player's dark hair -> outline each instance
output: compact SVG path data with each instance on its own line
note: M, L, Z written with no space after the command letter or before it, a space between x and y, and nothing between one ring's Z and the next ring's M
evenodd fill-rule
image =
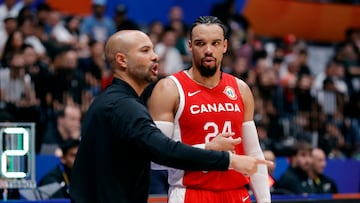
M225 38L227 30L226 27L220 19L214 16L201 16L197 18L192 25L190 31L190 41L192 38L192 32L195 26L202 24L210 25L211 24L215 24L222 28L224 37Z

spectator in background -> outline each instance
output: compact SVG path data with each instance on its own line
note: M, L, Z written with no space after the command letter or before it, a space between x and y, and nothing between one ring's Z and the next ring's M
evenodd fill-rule
M0 29L0 36L2 36L0 39L0 56L3 56L3 51L5 47L5 45L10 34L16 30L18 25L17 18L12 16L7 16L4 20L4 29Z
M50 12L53 9L45 2L41 2L43 3L39 3L36 8L35 18L37 21L37 23L42 25L45 26L46 22Z
M82 72L84 75L85 82L88 90L92 97L93 97L100 93L101 89L101 81L106 78L112 78L110 71L104 59L104 43L99 41L92 40L91 39L89 43L90 55L87 57L83 57L79 58L79 68ZM108 85L107 83L106 86Z
M57 165L42 177L38 184L39 187L47 185L53 183L58 183L61 187L53 194L48 198L53 199L59 199L70 198L69 192L69 188L72 168L74 164L75 159L80 141L77 139L69 139L60 146L62 154L60 158L60 163Z
M276 166L276 158L274 152L270 150L264 150L263 152L265 160L271 161L275 164L271 166L268 166L268 178L269 182L270 192L273 193L275 192L275 188L274 187L276 180L274 177L274 173Z
M282 193L295 194L308 194L316 192L314 185L312 183L311 179L308 174L312 163L312 147L308 142L304 141L299 141L295 144L293 154L290 159L290 163L288 168L282 175L276 183L275 188L278 191L282 191Z
M18 52L22 52L23 49L25 45L25 35L20 30L16 29L11 33L10 34L6 41L5 46L2 53L1 60L1 66L3 67L7 67L9 66L8 61L9 63L9 59L14 53Z
M246 41L247 35L250 28L250 24L248 20L245 16L240 13L236 12L235 0L225 0L225 1L214 5L211 11L211 15L216 16L224 23L227 29L227 36L226 36L229 40L229 49L228 51L232 53L240 48L242 44Z
M266 130L268 139L273 141L272 143L276 144L278 149L273 149L277 154L280 153L279 155L284 155L284 151L282 149L282 140L284 137L284 133L282 130L279 122L282 116L283 107L282 102L283 94L282 89L279 85L278 77L276 71L272 68L265 67L262 70L257 72L256 81L252 88L254 93L255 103L255 118L266 126Z
M360 29L349 29L347 32L346 40L340 47L340 48L337 53L337 59L342 62L345 68L345 72L346 80L348 85L349 91L352 94L360 91L360 44Z
M78 69L78 56L77 51L69 47L62 47L59 51L55 57L52 66L52 75L48 78L47 85L48 90L47 93L47 98L49 98L49 102L53 105L53 109L57 110L67 104L76 104L81 105L86 89L84 77L83 73Z
M155 51L159 56L159 66L160 64L159 71L159 77L163 77L174 73L184 69L184 66L181 55L179 51L175 46L177 39L177 35L174 29L170 28L169 28L164 31L164 32L161 38L161 41L155 45Z
M33 88L31 78L26 72L26 68L25 64L24 55L22 51L20 52L15 52L9 55L8 62L9 68L0 69L0 83L1 99L16 108L24 108L33 106L38 105L38 101L36 100L35 91Z
M324 169L326 166L326 156L323 150L319 148L314 148L312 151L312 164L309 171L309 175L313 182L316 189L316 193L332 193L330 194L338 193L338 191L337 187L335 183L332 179L325 175L324 174Z
M46 101L47 82L50 74L48 68L48 64L44 63L40 58L39 55L31 45L26 45L24 49L24 57L26 69L26 73L30 75L32 83L35 92L36 98L39 102L38 108L40 113L39 120L35 120L33 114L28 117L33 118L28 121L36 121L36 140L35 138L36 146L36 154L40 151L44 133L45 133L48 118L46 113L48 108L50 105Z
M40 100L40 105L42 106L46 106L46 98L45 98L47 81L49 76L48 64L44 63L40 58L38 53L35 50L33 46L29 45L25 45L24 50L24 57L26 69L26 74L27 72L30 76L36 93L36 98Z
M29 8L30 10L32 6L35 1L36 0L18 0L16 4L14 5L13 9L19 16L20 14L24 8ZM34 11L32 10L31 10L29 11Z
M163 34L165 28L162 22L158 20L154 20L156 21L153 21L148 25L147 34L154 45L155 45L161 41L161 37Z
M272 139L268 137L267 130L267 126L264 122L258 121L256 121L256 126L259 139L259 143L262 150L272 150L274 145Z
M305 75L312 76L311 69L308 64L308 53L306 49L302 49L298 51L297 56L297 62L299 66L298 75L298 77L302 77L300 76Z
M338 92L345 94L343 95L348 95L348 89L347 84L344 79L345 78L344 73L345 71L344 66L341 62L336 59L331 59L327 65L326 66L324 71L316 75L313 82L311 89L311 92L314 97L325 88L323 86L325 78L328 78L332 80Z
M46 60L48 56L47 53L48 55L46 48L44 44L44 38L40 38L37 34L36 32L38 32L38 28L35 24L35 21L31 18L26 18L18 24L21 31L24 35L24 42L34 47L35 50L38 54L40 58ZM47 34L46 36L46 40L48 40L47 38Z
M69 140L74 139L80 139L81 123L82 114L79 106L71 105L66 105L63 110L59 110L56 115L56 119L55 123L50 123L48 126L48 131L44 138L43 143L41 150L41 154L50 154L55 155L61 157L61 152L58 147L61 146Z
M166 26L167 28L171 28L176 31L177 37L177 38L175 46L179 51L182 57L183 63L187 65L184 65L187 67L191 65L191 55L188 49L188 26L185 22L183 16L183 11L182 7L175 5L170 8L168 15L168 22Z
M120 4L115 7L115 13L114 20L116 28L117 31L124 30L138 30L139 28L139 27L136 22L128 18L127 13L128 10L127 9L126 5L122 4Z
M114 22L113 19L105 15L106 7L106 0L93 0L92 8L93 12L92 16L85 17L81 25L81 35L85 35L90 39L92 39L98 41L105 42L106 39L116 31L116 27Z
M80 33L79 29L81 22L81 18L78 16L68 16L63 20L61 20L56 23L50 35L50 37L54 38L58 44L63 45L69 45L73 47L74 48L78 48L78 44L80 39Z
M13 122L32 122L36 123L36 142L35 151L38 152L40 148L41 141L42 136L43 128L41 124L41 112L39 108L40 104L40 100L36 99L36 89L34 88L32 79L30 75L27 71L27 66L23 50L19 52L16 52L9 55L9 67L0 69L0 101L4 106L4 110L8 113L12 115L14 119Z
M10 16L17 17L18 13L18 11L19 10L15 9L16 0L4 0L0 5L0 30L4 29L4 25L3 22L6 17Z
M320 133L319 140L319 147L321 147L325 152L328 158L333 159L346 159L346 156L343 151L345 142L345 140L340 128L339 127L334 121L327 121L323 123L324 127L323 132Z

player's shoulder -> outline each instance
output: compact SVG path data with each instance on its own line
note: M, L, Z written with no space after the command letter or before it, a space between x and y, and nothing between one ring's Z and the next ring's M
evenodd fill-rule
M171 79L171 76L169 76L159 79L156 85L157 86L168 86L172 87L170 86L175 86L175 83L173 79Z
M247 83L243 80L230 74L227 74L229 78L230 77L234 78L234 80L235 80L237 84L239 89L242 93L250 91L250 89Z
M162 93L169 92L173 92L177 91L177 88L175 83L173 79L172 79L168 76L169 77L165 77L158 80L154 88L154 90L161 91Z

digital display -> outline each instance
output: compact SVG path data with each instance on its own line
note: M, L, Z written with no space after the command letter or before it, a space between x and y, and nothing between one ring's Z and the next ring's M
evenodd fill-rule
M0 123L0 152L1 156L0 163L0 188L36 188L35 173L35 157L36 157L34 149L35 133L35 123Z

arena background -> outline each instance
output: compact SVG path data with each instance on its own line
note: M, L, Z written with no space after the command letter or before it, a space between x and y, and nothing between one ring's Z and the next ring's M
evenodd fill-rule
M250 20L255 32L260 35L271 37L281 37L287 34L291 33L306 40L329 43L338 42L344 39L345 30L350 27L360 27L360 6L356 6L348 4L324 3L316 3L304 0L269 0L265 1L261 0L236 0L236 8L237 12L242 13ZM154 20L158 20L165 21L167 18L167 14L170 7L174 5L178 5L182 7L184 11L184 21L189 24L200 15L209 15L212 5L222 2L221 0L199 0L195 1L187 0L154 0L150 1L144 0L107 0L107 15L113 16L115 7L119 4L125 4L128 10L127 14L129 18L134 20L140 24L147 24ZM47 1L53 8L69 14L90 15L92 0L35 0L34 6L41 2Z
M350 27L360 27L360 6L347 5L343 4L329 4L313 3L297 0L269 0L265 1L259 0L236 1L236 9L245 15L250 21L256 33L263 36L276 38L280 38L290 33L309 41L329 43L335 43L344 40L344 34L346 29ZM121 3L126 5L128 10L128 17L136 21L141 24L147 24L154 20L160 20L165 21L167 18L167 12L172 5L180 5L184 10L184 18L185 22L190 23L199 15L208 15L213 4L223 2L216 0L199 0L195 1L185 0L154 0L150 1L144 0L108 0L107 9L107 15L113 16L115 6ZM273 202L329 202L333 203L342 202L360 202L360 196L356 194L360 192L360 162L352 160L329 160L325 173L334 178L338 185L340 191L343 195L288 196L276 197ZM77 14L85 16L91 13L92 0L46 0L53 7L65 13L72 14ZM36 165L37 171L37 179L40 178L45 171L54 165L50 164L59 161L53 157L38 156ZM275 175L277 179L287 166L287 158L277 158L278 165ZM165 197L152 196L149 202L166 202ZM67 203L69 200L48 201L51 202ZM44 2L44 0L36 0L35 6L39 3ZM33 202L46 202L44 201L30 201Z

